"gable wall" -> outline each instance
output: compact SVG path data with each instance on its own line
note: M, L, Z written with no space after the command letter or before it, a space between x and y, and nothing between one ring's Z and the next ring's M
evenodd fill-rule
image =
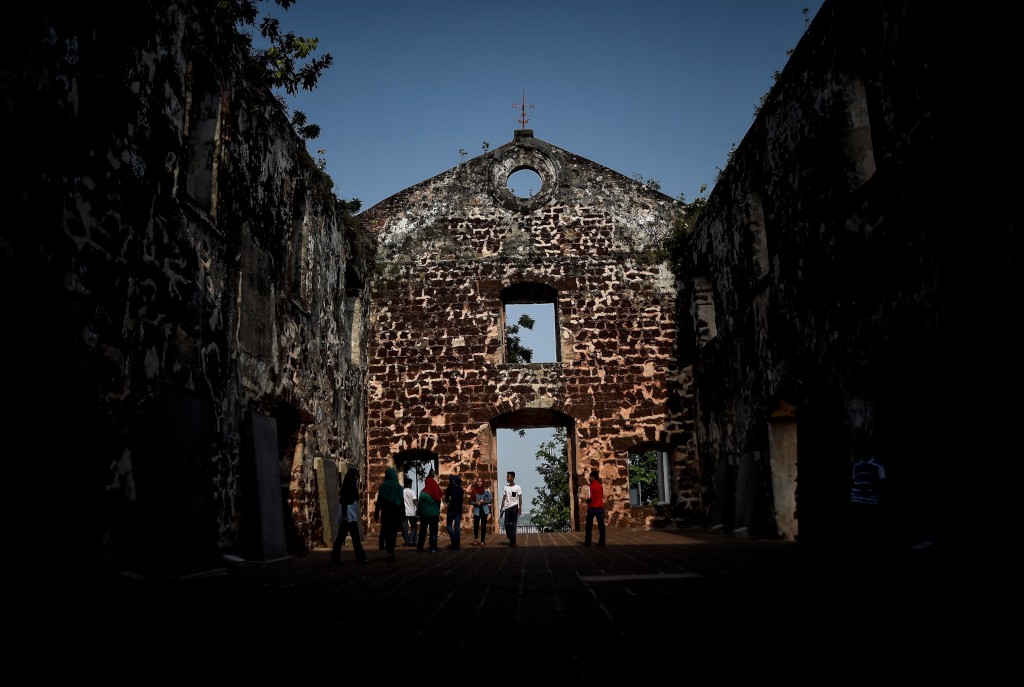
M438 454L442 475L463 474L463 484L479 475L500 490L505 474L499 476L492 420L521 409L555 411L571 418L576 442L573 487L583 485L591 467L600 469L609 499L609 525L648 526L655 517L654 509L628 506L627 451L641 444L657 443L674 451L681 510L695 516L700 507L699 491L682 479L692 458L690 417L678 399L689 383L689 371L679 366L674 354L677 332L676 281L655 250L678 208L674 200L614 172L518 132L513 142L408 190L359 216L381 241L377 274L371 286L367 421L368 468L372 481L402 451L418 447ZM520 282L542 283L556 289L560 360L552 363L504 364L501 289ZM547 194L518 204L500 191L508 171L524 157L547 175Z

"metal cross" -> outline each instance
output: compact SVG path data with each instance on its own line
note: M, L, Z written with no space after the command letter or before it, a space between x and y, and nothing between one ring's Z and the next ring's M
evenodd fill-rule
M521 115L518 121L522 125L522 129L526 129L526 125L530 120L526 118L525 111L528 108L533 109L536 107L532 104L527 104L525 101L525 88L522 94L522 103L513 103L513 108L521 110Z

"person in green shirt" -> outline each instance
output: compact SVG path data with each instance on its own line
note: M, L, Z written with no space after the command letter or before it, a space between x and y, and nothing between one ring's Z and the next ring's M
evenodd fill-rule
M426 478L424 486L419 495L417 507L417 513L420 523L417 551L423 552L429 535L429 553L436 553L438 549L438 536L440 509L443 498L443 493L435 478L435 473L432 469Z

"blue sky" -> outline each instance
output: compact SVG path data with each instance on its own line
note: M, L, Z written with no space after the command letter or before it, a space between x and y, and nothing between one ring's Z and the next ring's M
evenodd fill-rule
M350 1L302 0L286 12L274 5L271 13L281 19L283 29L320 40L319 54L330 53L334 60L313 92L303 92L287 102L322 127L322 134L308 145L313 156L320 147L340 199L360 198L364 210L395 193L458 165L462 148L470 159L481 154L484 140L493 149L512 140L525 91L527 124L538 138L631 177L657 180L663 193L693 201L704 183L711 187L730 150L750 128L757 105L820 6L822 0L616 0L419 1L395 0Z
M588 0L444 1L372 0L358 1L300 0L289 10L271 9L286 31L320 39L319 54L331 53L334 60L315 90L287 99L290 109L303 111L323 132L307 146L314 158L324 157L339 199L360 199L363 211L394 194L453 167L484 152L485 140L492 149L511 141L523 112L519 109L525 93L527 125L538 138L631 177L657 181L663 193L690 201L708 193L731 148L739 143L750 126L759 102L822 4L822 0ZM530 430L525 440L510 431L498 432L500 482L493 486L499 499L506 469L514 469L530 503L538 483L536 447L551 437L549 430ZM547 343L524 331L524 342L550 361L542 349ZM538 320L537 333L550 332L550 323Z

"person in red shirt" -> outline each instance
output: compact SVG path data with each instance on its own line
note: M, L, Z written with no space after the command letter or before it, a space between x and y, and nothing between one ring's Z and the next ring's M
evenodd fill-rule
M599 537L597 545L604 546L606 535L603 489L598 469L592 469L590 475L590 482L588 490L585 535L584 546L590 546L592 541L592 532L594 520L597 519Z

